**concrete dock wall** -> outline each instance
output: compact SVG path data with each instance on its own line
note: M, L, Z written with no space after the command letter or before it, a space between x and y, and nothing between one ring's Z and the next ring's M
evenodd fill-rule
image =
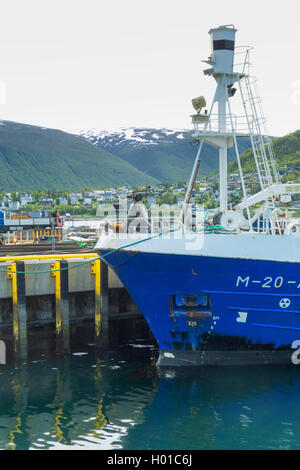
M55 295L55 283L54 279L51 275L51 270L52 260L31 260L25 262L25 284L26 296L32 296ZM70 293L91 291L94 291L94 279L91 270L91 263L86 263L85 259L70 259L68 260L69 266L68 272L69 290ZM7 299L12 297L12 285L11 281L7 276L7 268L13 263L9 262L2 262L0 265L0 299ZM124 288L119 279L112 270L108 267L108 285L109 289L115 289Z
M8 260L0 259L0 339L7 339L13 344L12 350L17 359L26 359L28 355L28 336L30 327L41 327L52 324L56 332L56 350L58 354L69 354L71 350L71 326L74 322L78 325L87 321L94 321L95 345L101 348L107 347L109 343L109 320L115 320L141 318L141 314L118 278L110 268L95 255L91 254L81 255L46 255L39 257L15 257Z

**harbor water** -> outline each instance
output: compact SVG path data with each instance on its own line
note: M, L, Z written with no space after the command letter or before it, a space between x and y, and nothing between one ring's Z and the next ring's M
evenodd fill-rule
M141 450L295 450L300 448L300 366L227 367L196 368L189 370L180 368L160 370L155 367L157 352L154 346L141 337L101 354L96 352L92 343L79 348L73 347L73 354L65 358L58 358L41 354L23 364L9 364L0 366L0 449L58 450L62 449Z

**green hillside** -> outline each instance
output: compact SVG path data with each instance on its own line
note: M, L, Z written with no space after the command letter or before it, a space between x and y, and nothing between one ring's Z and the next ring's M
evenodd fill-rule
M277 166L287 165L287 171L292 171L287 175L282 177L282 182L286 182L286 180L291 180L295 181L300 178L300 130L296 131L283 137L275 138L272 140ZM248 149L241 156L242 167L244 172L255 172L256 168L252 150ZM236 173L238 168L236 161L229 164L229 173Z
M139 128L131 128L129 134L127 129L105 134L100 132L100 135L90 133L86 136L88 140L100 148L116 155L136 168L150 176L163 182L176 182L189 180L194 163L198 148L198 145L191 145L193 140L191 131L183 131L163 129ZM215 171L218 166L219 158L217 149L205 143L204 143L201 155L201 161L200 174L203 176ZM238 138L238 144L240 153L248 149L251 143L249 138ZM232 162L235 158L235 151L232 147L228 153L228 160Z
M123 148L116 147L115 151L118 156L140 170L153 177L163 182L170 181L170 182L187 181L190 177L194 163L198 148L191 145L189 137L185 140L163 145L158 145L152 148L146 147L141 150L131 149L128 151ZM201 156L201 160L200 175L206 175L214 171L218 164L218 152L214 147L204 144ZM241 138L239 142L240 151L242 152L249 147L249 139L244 142ZM235 156L234 149L229 149L228 161L232 161Z
M18 191L44 189L62 190L64 189L79 190L85 187L106 187L112 185L129 185L152 184L158 183L156 179L143 173L124 160L108 152L93 145L81 137L57 130L44 128L7 121L0 121L0 188L9 191Z

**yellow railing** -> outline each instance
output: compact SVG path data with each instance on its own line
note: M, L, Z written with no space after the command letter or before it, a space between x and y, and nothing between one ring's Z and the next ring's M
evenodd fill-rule
M34 241L38 241L42 236L52 238L52 229L33 229L31 230L7 232L7 245L14 244L14 239L19 244L33 243ZM54 235L57 240L60 241L62 240L62 230L55 228Z
M68 253L70 254L66 254L44 255L30 255L10 256L6 256L0 257L0 262L13 261L22 261L41 260L46 260L75 259L82 258L86 259L97 258L100 256L96 254L98 253Z

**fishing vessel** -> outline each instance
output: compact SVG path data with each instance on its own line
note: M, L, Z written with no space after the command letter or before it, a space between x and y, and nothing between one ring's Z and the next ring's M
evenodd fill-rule
M210 29L211 54L205 62L204 76L215 79L216 87L210 109L205 111L206 99L202 96L192 100L195 112L192 116L192 139L199 145L180 218L171 230L153 229L153 221L139 200L135 200L131 208L138 207L137 217L129 221L139 221L139 230L131 230L127 219L127 230L109 230L97 241L96 250L117 274L146 319L157 341L160 353L157 366L183 366L290 363L293 351L300 343L300 224L292 218L288 206L293 194L300 193L300 184L283 184L280 180L271 139L267 130L260 99L256 91L255 80L250 73L250 48L236 47L235 42L237 30L232 24ZM219 151L219 207L213 211L193 211L191 201L197 175L199 171L204 142L214 146ZM246 184L239 149L239 141L243 138L250 138L259 191L250 195ZM236 204L230 204L228 198L228 148L234 148L242 196ZM238 110L238 114L233 113L233 106ZM141 220L145 221L143 231Z

